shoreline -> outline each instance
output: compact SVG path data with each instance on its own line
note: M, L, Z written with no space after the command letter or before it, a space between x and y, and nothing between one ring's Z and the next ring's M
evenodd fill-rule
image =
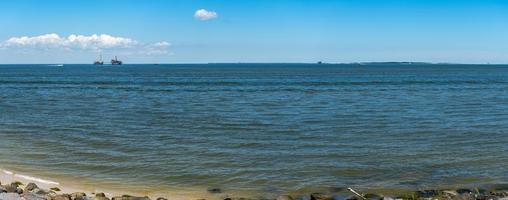
M138 189L112 184L108 186L91 184L82 184L68 180L59 180L37 177L32 174L28 175L28 173L19 173L8 169L0 168L0 183L4 184L17 182L21 183L25 186L32 182L42 189L48 190L51 188L59 188L59 192L71 194L77 192L81 192L87 194L87 196L93 195L97 193L104 193L107 197L121 196L127 194L136 196L147 197L151 199L156 199L162 196L166 196L168 198L176 200L199 199L206 197L208 199L223 199L207 195L206 192L187 191L184 189L176 189L168 191L158 192L151 192L143 191L144 188Z
M382 189L358 192L343 188L338 188L334 191L307 190L289 194L280 194L275 197L262 196L262 195L243 196L238 194L226 193L219 188L209 188L202 191L179 189L167 190L160 192L139 192L126 187L105 187L98 185L94 187L89 187L52 180L37 177L18 173L6 169L0 168L0 200L100 200L205 200L302 200L407 200L504 200L508 200L508 184L501 184L487 188L468 188L446 189L430 189L414 191ZM34 183L39 190L36 192L27 191L27 186L33 186ZM37 198L29 195L39 195ZM82 199L78 198L81 194ZM15 188L18 190L11 190Z

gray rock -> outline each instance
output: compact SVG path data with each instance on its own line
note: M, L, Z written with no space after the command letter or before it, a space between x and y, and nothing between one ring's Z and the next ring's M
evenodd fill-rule
M25 191L30 192L36 189L40 189L39 188L35 183L30 183L25 187Z
M150 198L145 196L146 197L137 197L128 195L124 195L120 197L116 196L118 197L113 197L112 200L150 200Z
M439 191L435 190L424 190L422 191L417 191L416 194L418 198L431 198L436 196L439 195Z
M476 200L476 197L474 195L465 193L464 194L460 194L452 198L454 200Z
M472 190L468 189L459 189L457 190L456 190L458 194L471 194L474 192Z
M76 192L71 194L71 199L74 200L86 200L86 194L82 192Z
M1 193L0 196L0 200L21 200L21 196L19 194L15 193Z
M51 197L51 200L71 200L71 196L67 194L62 194L60 195L56 195Z
M49 191L41 189L35 189L30 192L38 195L40 195L55 196L56 194L55 192L51 191Z
M310 200L334 200L333 196L325 194L319 193L314 193L310 195Z
M25 200L47 200L48 198L48 196L35 193L26 193L22 195Z
M508 197L508 192L506 191L493 191L495 192L491 192L490 194L498 197Z
M17 186L15 185L4 185L2 189L6 191L8 193L17 193Z
M289 195L282 195L278 196L276 200L293 200L293 197Z

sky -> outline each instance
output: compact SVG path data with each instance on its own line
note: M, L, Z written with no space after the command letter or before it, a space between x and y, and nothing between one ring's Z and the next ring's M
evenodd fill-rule
M380 61L448 62L455 63L508 63L508 1L494 0L283 0L43 0L1 0L0 5L0 63L91 63L101 55L107 61L116 55L126 63L198 63L221 62L322 62L338 63Z

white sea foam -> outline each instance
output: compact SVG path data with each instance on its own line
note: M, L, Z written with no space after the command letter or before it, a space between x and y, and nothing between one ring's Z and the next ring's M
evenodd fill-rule
M40 183L51 185L60 185L60 183L54 181L42 179L41 178L33 177L21 174L17 174L11 171L6 170L4 169L0 169L4 174L20 178L30 181L34 181Z
M41 183L56 185L61 185L57 182L51 181L29 176L18 174L13 175L16 177L22 178L28 180L35 181Z

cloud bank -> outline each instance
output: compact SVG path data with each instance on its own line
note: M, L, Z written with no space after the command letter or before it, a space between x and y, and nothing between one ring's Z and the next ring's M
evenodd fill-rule
M217 13L213 11L209 11L204 9L200 9L196 11L194 15L195 19L204 21L213 19L218 17L218 15Z
M121 37L117 37L106 34L80 35L72 34L66 37L62 37L54 33L32 36L12 37L0 43L0 48L5 49L27 49L36 50L59 49L74 51L92 51L113 50L134 51L137 53L150 55L159 54L169 54L168 50L170 45L168 42L164 41L153 43L142 43L130 38Z

